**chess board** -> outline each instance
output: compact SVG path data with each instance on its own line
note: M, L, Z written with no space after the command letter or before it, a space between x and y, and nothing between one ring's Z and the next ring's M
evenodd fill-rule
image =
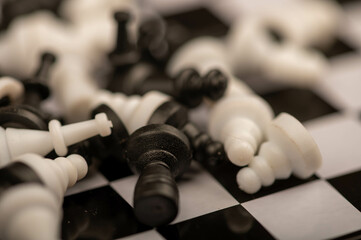
M325 79L318 85L311 89L299 89L274 85L253 79L244 79L252 88L269 102L276 113L287 112L293 115L303 123L315 139L323 156L323 165L312 178L302 180L292 177L286 180L277 180L271 187L264 187L255 194L249 195L239 190L235 178L240 168L228 162L213 167L194 162L186 174L177 180L180 193L180 210L176 219L169 225L157 228L152 228L139 223L135 218L132 207L132 196L137 177L131 173L126 164L118 163L114 165L111 160L103 162L96 169L91 168L87 177L72 188L67 191L63 206L64 212L62 227L62 239L275 239L361 239L361 233L361 53L361 1L340 1L344 12L344 26L333 46L323 53L330 59L331 66ZM192 31L192 37L204 35L222 36L227 33L230 21L237 12L237 4L245 1L225 1L220 4L215 1L183 1L182 6L165 6L163 1L154 1L169 23L180 22ZM201 126L205 127L207 109L201 108L195 110L191 117Z

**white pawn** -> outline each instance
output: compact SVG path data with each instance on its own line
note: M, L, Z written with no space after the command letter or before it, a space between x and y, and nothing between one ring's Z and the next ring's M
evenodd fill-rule
M273 112L270 106L261 98L254 95L239 96L237 95L231 95L216 102L211 110L209 118L208 129L210 134L213 139L220 141L224 144L225 150L230 161L237 166L243 166L249 164L252 160L260 144L263 140L266 127L273 117Z
M134 95L126 98L123 94L114 94L104 91L99 91L99 95L96 95L93 102L92 102L91 106L95 107L103 103L104 103L111 107L118 116L122 120L130 134L141 127L145 126L148 122L155 110L159 107L164 103L172 100L170 96L162 93L158 91L152 91L148 92L142 96Z
M0 127L0 166L4 166L13 159L25 153L36 153L43 156L47 154L54 149L59 156L64 156L67 152L67 146L74 144L99 134L102 136L107 136L111 134L112 122L108 120L107 116L103 112L96 115L94 119L82 122L61 126L60 122L56 120L49 121L49 131L34 130L26 129L5 128Z
M270 123L267 128L267 136L268 140L261 145L258 156L256 156L249 166L241 169L237 175L237 182L240 189L250 194L257 192L263 186L269 186L277 179L287 179L292 173L297 177L304 179L310 177L322 165L322 157L318 147L314 140L310 134L299 121L292 116L286 113L282 113Z
M11 77L4 76L6 77L0 77L0 99L5 98L3 97L8 97L10 101L12 103L20 99L23 94L24 90L23 84L19 81Z
M316 51L304 48L294 43L287 41L279 42L275 42L267 32L265 31L266 27L262 21L255 17L244 17L233 24L229 34L226 36L227 55L229 59L230 67L235 74L240 73L260 73L268 79L272 81L294 86L305 87L313 85L323 77L328 66L327 60L323 55Z
M76 154L71 155L65 158L63 157L57 158L53 161L42 157L36 154L25 154L14 160L26 165L27 169L22 168L25 174L28 170L30 175L36 175L43 185L28 179L28 182L17 184L4 191L0 197L0 233L0 239L45 240L60 239L61 206L66 189L87 175L88 167L84 158Z

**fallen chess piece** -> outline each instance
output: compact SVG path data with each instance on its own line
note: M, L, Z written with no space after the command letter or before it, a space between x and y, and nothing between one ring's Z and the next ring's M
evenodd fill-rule
M312 47L327 48L335 39L339 29L341 21L342 9L336 1L330 0L314 0L312 1L299 1L283 3L281 7L270 8L270 9L259 15L265 27L274 31L283 38L284 41L288 41L303 47Z
M134 132L128 140L124 152L126 158L133 171L140 173L134 192L134 211L137 218L142 223L155 227L165 225L171 222L176 216L178 212L179 193L174 178L178 177L183 174L190 164L192 155L188 139L184 134L177 129L169 125L161 124L152 124L143 127Z
M328 61L321 53L315 50L307 49L294 43L287 41L276 41L269 31L267 32L263 22L255 17L246 17L233 24L229 33L226 38L226 42L228 61L232 70L236 74L258 74L271 81L277 82L288 85L299 87L308 87L317 83L324 75L328 67Z
M286 113L282 113L276 118L268 124L266 136L268 140L261 145L258 156L257 154L249 165L249 166L241 169L237 175L237 181L239 188L247 193L251 194L259 191L262 186L270 186L277 179L287 179L292 173L297 177L305 179L309 177L319 169L322 163L322 157L318 147L311 135L297 119Z
M265 138L265 128L272 119L274 115L273 111L267 102L255 95L231 95L221 99L212 106L210 113L208 125L208 130L212 138L221 142L224 144L225 151L230 161L237 166L245 166L251 162L259 146Z
M49 120L53 118L48 112L40 109L41 103L48 98L50 94L50 90L47 83L49 71L55 61L56 57L52 53L44 52L41 56L41 62L33 77L23 79L18 81L23 86L14 85L17 80L7 77L3 77L0 81L0 97L3 103L0 109L0 125L3 127L8 127L15 126L18 128L25 128L41 130L46 130ZM7 103L5 104L6 99L8 99Z
M53 120L49 122L49 131L34 130L28 129L5 128L0 127L0 165L3 166L7 164L20 155L27 153L35 153L44 156L54 149L59 156L63 156L67 154L67 146L74 144L99 134L102 136L107 136L111 134L111 130L112 124L104 113L101 113L96 115L94 120L90 120L82 122L61 126L59 121Z
M25 154L20 156L13 162L0 170L0 213L0 238L12 240L20 239L25 240L56 240L60 239L60 231L62 214L61 207L65 191L69 187L73 185L87 174L88 167L84 158L79 155L74 154L67 157L60 157L53 160L44 158L36 154Z
M103 104L110 108L125 126L127 130L130 134L142 127L148 124L169 124L183 130L188 132L188 136L196 155L203 159L220 160L224 160L224 152L222 144L213 140L205 134L200 132L195 126L191 126L188 117L188 111L169 96L157 91L151 91L142 96L136 95L129 96L119 93L112 93L108 91L99 89L91 79L86 69L82 69L73 66L85 64L82 60L74 59L62 62L58 65L52 80L52 89L57 96L60 104L64 106L65 113L67 120L71 121L88 119L92 111L100 105ZM82 89L81 93L76 89ZM188 130L185 129L186 124Z

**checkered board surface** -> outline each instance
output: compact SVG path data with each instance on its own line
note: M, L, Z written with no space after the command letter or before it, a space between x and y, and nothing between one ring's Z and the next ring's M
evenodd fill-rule
M323 157L323 165L315 175L305 181L292 177L286 180L277 180L273 186L263 188L255 195L248 195L238 189L235 178L239 168L226 161L215 168L193 163L190 169L178 182L180 193L180 210L176 219L169 225L155 229L141 224L135 219L132 209L132 196L137 177L131 173L125 164L104 162L95 170L91 168L88 177L67 191L63 206L64 210L62 233L63 239L274 239L361 239L361 123L360 119L361 101L361 1L339 1L345 12L344 26L334 46L325 53L330 58L331 68L322 84L310 90L270 86L262 89L256 89L272 106L277 113L284 111L293 115L303 122L318 144ZM180 8L172 6L168 9L157 1L153 1L158 3L162 12L172 12L166 19L170 22L179 20L193 31L195 36L209 33L218 36L224 35L228 30L227 20L236 10L237 4L243 1L222 1L222 6L194 1L184 1L185 10L177 14ZM205 111L198 111L194 118L201 123L200 112L204 115ZM249 80L250 85L256 83ZM196 22L191 17L197 17Z

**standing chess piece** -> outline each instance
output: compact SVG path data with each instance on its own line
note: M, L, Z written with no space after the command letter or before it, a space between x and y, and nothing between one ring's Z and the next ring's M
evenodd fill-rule
M131 15L127 12L123 11L123 12L119 11L114 14L114 19L118 22L117 37L115 49L109 54L109 59L111 63L118 71L135 63L139 60L140 56L134 44L130 40L127 28L128 23L131 19Z
M292 173L296 176L303 179L310 177L321 166L322 158L318 147L311 135L297 119L286 113L282 113L267 125L267 141L262 144L258 154L253 160L248 167L242 168L237 175L237 181L240 189L250 194L257 192L263 186L269 186L277 179L287 179Z
M63 157L54 160L44 158L35 154L26 154L19 157L13 162L0 170L0 238L12 240L20 239L27 240L56 240L60 239L61 217L62 219L61 207L65 191L69 187L73 185L79 180L86 176L88 168L85 160L79 155L74 154L65 158Z
M129 138L125 150L125 156L131 168L136 172L140 173L134 192L134 208L135 214L138 220L143 223L154 227L164 225L169 223L176 217L178 210L179 195L177 186L174 179L182 174L189 166L191 159L191 152L189 143L187 137L177 129L171 126L162 124L151 124L143 127L134 132Z

